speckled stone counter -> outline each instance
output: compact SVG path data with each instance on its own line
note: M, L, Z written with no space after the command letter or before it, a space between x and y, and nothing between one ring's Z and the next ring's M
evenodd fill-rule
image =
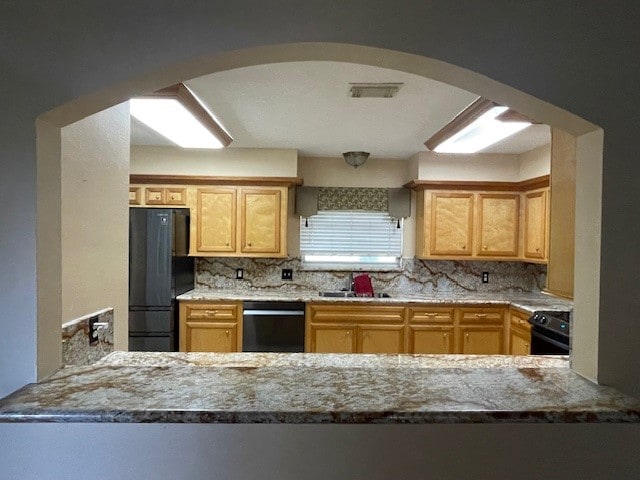
M574 307L571 301L540 293L511 293L507 292L485 293L467 293L451 292L429 296L423 295L391 294L391 298L337 297L321 297L318 291L290 291L273 289L257 290L236 290L196 289L176 297L180 301L222 301L226 300L243 301L289 301L312 302L376 303L393 304L454 304L477 305L513 306L531 313L536 310L569 311Z
M565 357L541 357L402 355L358 355L247 353L228 354L198 353L134 353L114 352L92 366L67 367L40 384L29 385L0 401L0 422L145 422L190 423L477 423L536 422L549 423L640 422L640 401L626 396L610 388L594 385L571 371Z

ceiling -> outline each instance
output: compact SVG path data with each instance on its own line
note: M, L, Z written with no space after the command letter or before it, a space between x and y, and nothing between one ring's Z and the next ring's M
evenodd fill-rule
M407 158L419 151L427 151L423 143L474 100L477 95L440 82L404 72L351 63L314 61L269 64L223 71L184 82L216 117L234 139L229 148L296 148L301 156L340 156L343 152L363 150L370 152L372 157ZM533 125L515 135L485 149L482 153L522 153L550 142L550 131L547 125ZM405 83L394 98L350 98L349 83L400 82ZM132 117L131 145L174 145Z

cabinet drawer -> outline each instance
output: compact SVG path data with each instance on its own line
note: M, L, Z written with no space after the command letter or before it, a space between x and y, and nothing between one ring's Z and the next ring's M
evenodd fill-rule
M371 306L337 305L314 305L312 304L308 306L308 320L315 322L326 322L335 323L339 322L362 323L404 323L404 307L400 306L381 306L383 305Z
M502 325L504 317L504 309L497 309L489 308L485 309L471 308L460 308L458 311L459 318L458 319L460 324L491 324Z
M164 189L159 187L146 187L145 190L145 204L150 205L163 205L165 202L164 193Z
M186 305L186 315L188 320L204 320L208 321L217 320L233 321L239 319L239 305L233 304L198 304L196 305Z
M408 312L409 323L433 323L452 324L454 321L454 308L430 307L409 307Z
M186 205L186 188L165 188L165 200L167 205Z
M129 204L132 205L140 205L141 203L141 187L130 187L129 190Z

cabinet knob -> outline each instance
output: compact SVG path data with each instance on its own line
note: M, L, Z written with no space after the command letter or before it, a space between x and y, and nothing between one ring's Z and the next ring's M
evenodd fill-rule
M469 333L466 333L465 336L466 341L468 342L469 340Z
M348 330L346 333L347 336L350 336L351 332L351 331Z
M226 242L225 246L229 246L230 243L228 242Z
M488 248L485 244L483 247L484 250L487 250Z
M536 247L535 250L537 252L539 252L540 248L538 247Z
M529 343L525 343L525 347L528 348L529 348Z
M443 338L446 339L447 337L447 333L443 333Z
M251 247L252 245L250 241L249 243L248 241L247 246Z
M230 331L228 330L225 331L226 336L229 336L230 335Z
M463 245L462 248L462 250L466 250L466 245Z

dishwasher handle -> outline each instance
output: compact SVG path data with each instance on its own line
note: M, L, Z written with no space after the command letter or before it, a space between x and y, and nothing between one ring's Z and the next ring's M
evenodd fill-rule
M305 314L304 310L258 310L251 309L243 311L243 316L253 315L256 316L304 316Z

